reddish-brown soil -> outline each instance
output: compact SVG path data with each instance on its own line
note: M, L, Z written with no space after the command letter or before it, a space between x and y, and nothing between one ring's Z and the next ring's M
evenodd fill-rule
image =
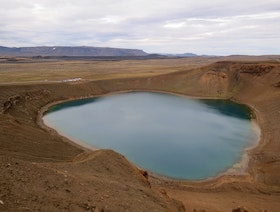
M86 81L71 83L54 83L15 85L0 85L0 211L185 211L230 211L238 207L251 211L280 211L280 86L280 63L276 61L250 62L238 62L224 61L197 68L153 76L93 81ZM154 90L207 98L230 98L235 101L246 104L252 108L255 114L255 118L261 129L261 139L257 147L248 152L250 160L247 171L242 175L221 176L212 180L201 182L181 182L148 175L145 171L141 171L119 154L109 150L102 150L94 151L83 148L60 136L56 132L41 126L41 112L46 105L59 101L107 94L113 92L129 90Z

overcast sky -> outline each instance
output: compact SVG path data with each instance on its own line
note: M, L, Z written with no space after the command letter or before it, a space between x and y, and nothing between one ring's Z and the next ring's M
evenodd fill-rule
M0 45L12 47L53 45L68 46L89 46L131 48L142 49L149 53L181 53L190 52L198 54L226 55L235 54L280 54L280 0L274 0L167 0L48 0L0 0Z

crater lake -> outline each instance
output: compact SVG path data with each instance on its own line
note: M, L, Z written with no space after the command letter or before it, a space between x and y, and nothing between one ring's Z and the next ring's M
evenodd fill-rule
M130 92L100 97L66 102L51 107L43 117L44 123L48 126L55 129L59 133L69 138L99 149L112 149L122 154L129 160L141 168L160 175L178 179L199 180L213 177L230 169L235 168L238 172L247 168L241 162L246 149L256 144L258 136L254 129L250 116L250 111L248 107L226 100L199 100L168 94L149 92Z

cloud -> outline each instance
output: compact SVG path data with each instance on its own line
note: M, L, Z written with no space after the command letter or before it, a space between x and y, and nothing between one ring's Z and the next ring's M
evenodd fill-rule
M94 0L67 1L61 0L45 0L37 1L33 0L25 1L12 0L6 1L0 0L1 7L0 12L1 16L0 23L0 45L9 46L63 45L78 45L105 46L129 48L139 48L149 52L176 53L191 52L202 54L280 54L279 50L280 38L279 34L280 28L280 2L276 0L261 1L257 0L237 0L233 2L228 0L214 0L210 1L196 0L187 1L183 0L167 0L163 1L155 0Z

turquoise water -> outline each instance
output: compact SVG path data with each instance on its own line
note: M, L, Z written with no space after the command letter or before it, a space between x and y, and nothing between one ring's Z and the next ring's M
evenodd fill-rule
M43 118L45 123L65 135L73 139L78 140L98 148L105 148L112 149L124 155L131 161L140 167L158 174L174 178L194 180L212 177L226 170L241 160L245 148L252 146L254 135L250 118L250 112L247 107L225 100L195 100L172 95L147 92L133 92L117 95L90 99L73 101L54 106L49 111Z

